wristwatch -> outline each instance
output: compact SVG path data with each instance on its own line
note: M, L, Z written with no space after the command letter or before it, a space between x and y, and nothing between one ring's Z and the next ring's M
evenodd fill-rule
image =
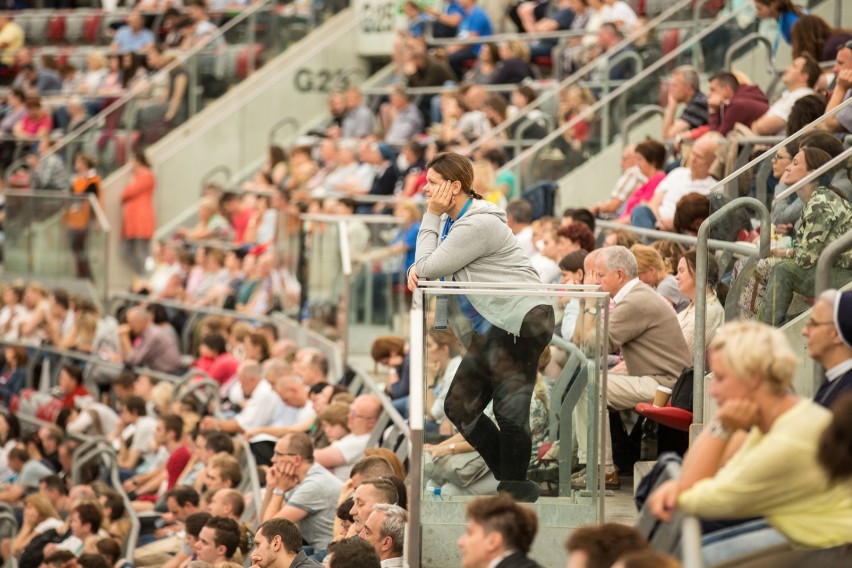
M452 443L448 445L448 449L449 448L451 454L453 454L455 453L456 445L455 443Z
M714 420L711 424L709 429L710 435L723 441L727 442L730 438L732 434L732 431L724 427L720 420Z
M276 496L284 496L285 494L285 490L280 488L274 488L272 493Z

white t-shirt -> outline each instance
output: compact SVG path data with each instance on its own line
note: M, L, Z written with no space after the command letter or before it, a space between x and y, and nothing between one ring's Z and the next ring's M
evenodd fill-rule
M345 481L349 479L351 468L353 464L363 457L365 449L370 437L370 433L359 435L349 434L331 444L331 446L337 448L344 457L346 464L333 468L332 473L338 478Z
M283 421L286 410L284 403L273 389L269 382L265 380L260 380L240 413L234 417L239 426L245 431L261 427L274 426L278 421ZM276 442L277 438L268 434L258 434L250 439L251 443L266 441Z
M515 235L522 250L527 257L532 258L532 256L538 252L533 239L533 230L531 226L527 226Z
M138 418L135 423L126 427L122 433L122 439L127 440L131 435L133 439L130 446L130 450L135 450L139 452L141 456L145 456L154 452L153 445L156 429L156 419L150 416L143 416Z
M609 22L614 23L620 21L624 24L625 31L629 32L635 27L637 20L637 16L631 7L625 1L619 0L611 5L607 4L602 7L603 22Z
M802 87L791 91L785 90L775 102L768 108L767 115L779 118L787 122L795 102L804 97L815 93L814 89L807 87ZM782 127L776 134L782 134L786 131L786 127Z
M678 201L687 194L696 193L708 195L712 186L716 183L715 179L709 176L703 179L693 180L691 172L687 167L679 167L671 171L657 187L656 192L664 195L659 210L661 219L669 220L673 219Z
M533 267L539 275L542 283L547 284L551 284L558 281L561 274L558 264L551 259L537 252L529 258Z
M79 404L80 408L76 419L68 423L66 428L68 432L75 434L98 434L97 429L90 430L94 425L94 419L93 412L96 415L100 423L100 435L108 435L115 430L118 424L119 418L113 409L101 403L93 401L88 401Z

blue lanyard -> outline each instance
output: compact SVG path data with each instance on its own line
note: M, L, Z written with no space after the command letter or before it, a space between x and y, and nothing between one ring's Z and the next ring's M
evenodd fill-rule
M445 240L454 222L454 220L448 214L447 219L444 226L441 237L441 243ZM470 197L457 217L459 219L464 215L470 206L473 199Z

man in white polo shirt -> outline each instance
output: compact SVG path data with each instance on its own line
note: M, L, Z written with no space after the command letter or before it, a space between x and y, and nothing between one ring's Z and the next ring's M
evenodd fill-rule
M281 421L285 411L284 403L273 389L269 382L261 378L261 367L257 361L247 360L238 367L238 378L246 400L243 410L233 418L224 420L207 416L202 422L202 429L215 429L230 433L244 433L261 427L275 425ZM276 437L260 432L249 439L250 445L258 465L270 465Z
M359 395L351 404L347 422L350 433L325 448L319 449L314 452L314 458L317 463L329 469L336 476L343 481L348 480L352 465L363 457L366 446L381 410L381 402L375 395Z

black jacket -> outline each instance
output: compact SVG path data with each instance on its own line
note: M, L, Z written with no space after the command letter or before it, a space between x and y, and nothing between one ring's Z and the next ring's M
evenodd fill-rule
M495 568L542 568L538 563L528 557L522 552L516 552L502 560Z

